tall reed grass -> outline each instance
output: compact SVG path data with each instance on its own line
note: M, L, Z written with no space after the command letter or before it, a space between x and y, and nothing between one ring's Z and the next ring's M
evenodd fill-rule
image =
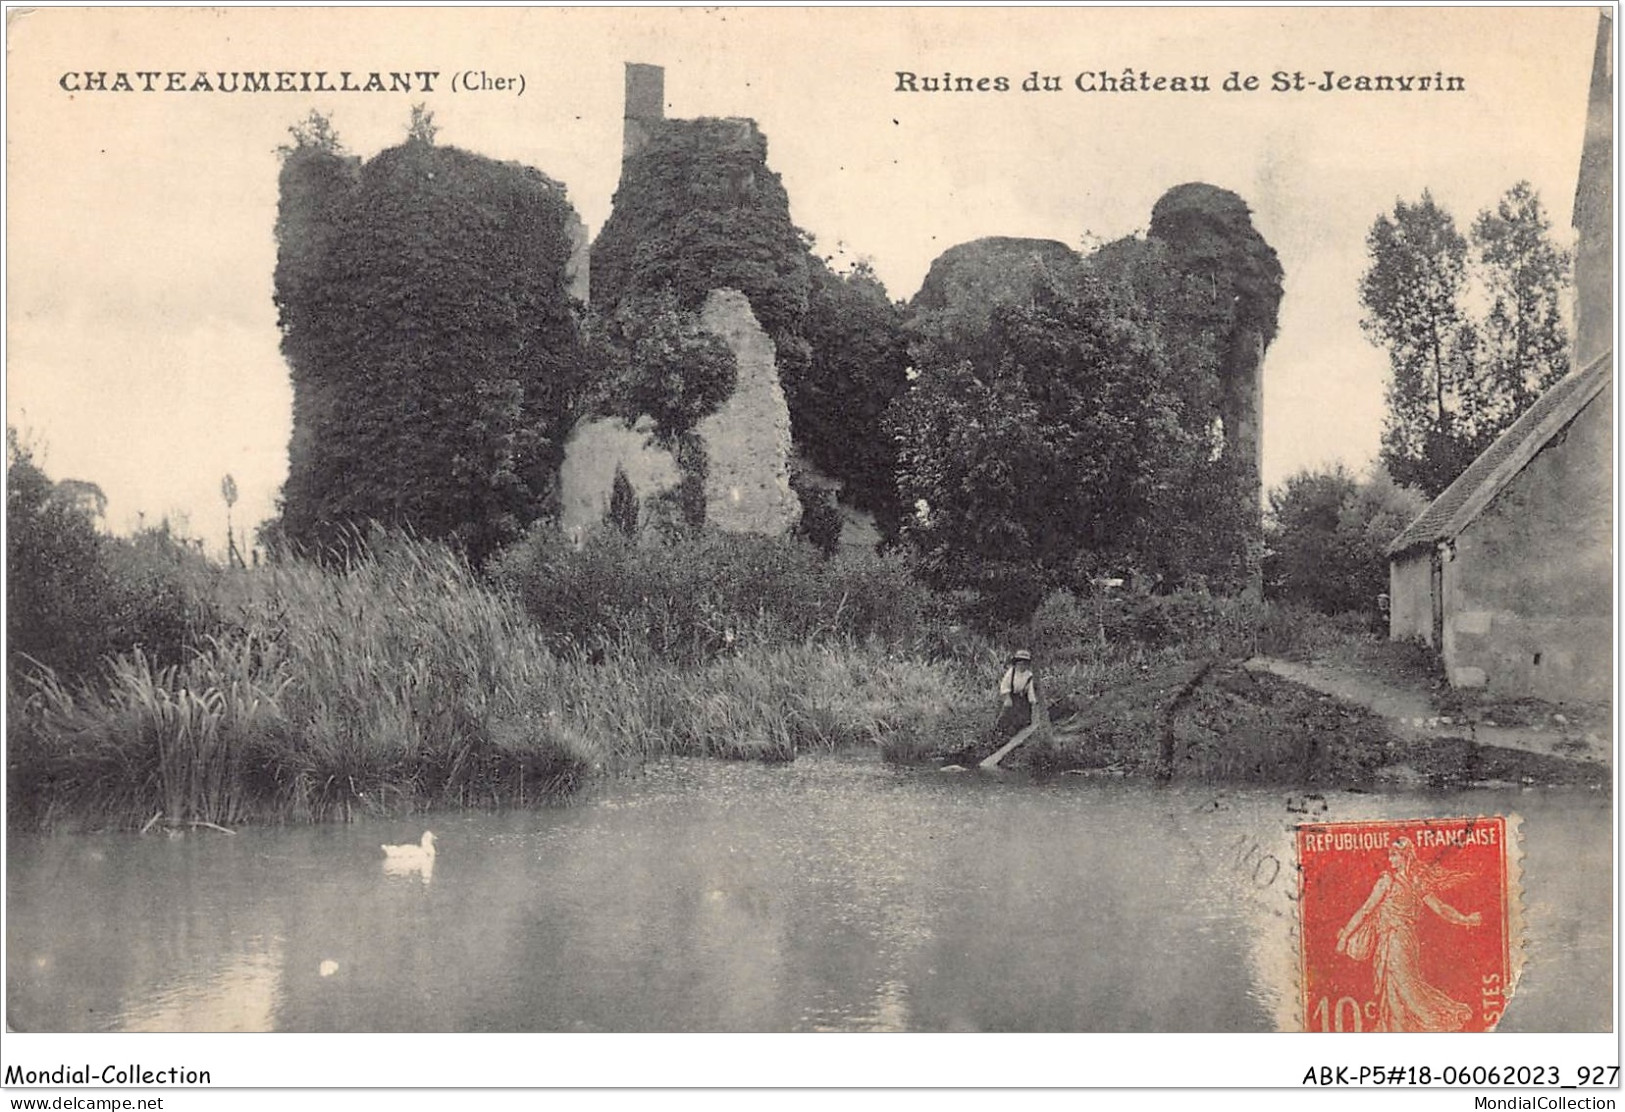
M522 804L567 793L589 773L669 754L786 761L808 750L860 743L896 760L955 748L974 719L977 683L963 667L908 656L874 637L862 641L801 625L802 639L790 639L765 608L747 633L695 652L659 653L623 625L618 643L554 644L511 596L478 580L461 559L438 545L386 538L339 570L298 562L220 576L212 602L222 616L222 632L203 641L183 664L159 666L138 648L113 658L97 682L72 685L45 669L11 690L12 816L27 825L139 825L158 811L174 822L319 821L441 805ZM872 608L884 602L848 589L846 605Z
M298 563L224 577L218 599L226 631L203 642L183 666L155 667L139 649L114 657L100 681L71 687L44 670L12 698L13 813L47 825L70 814L95 822L131 824L160 811L171 821L319 820L443 803L500 803L556 793L569 787L600 758L582 735L553 727L560 668L518 608L480 585L460 558L435 545L393 540L337 572Z

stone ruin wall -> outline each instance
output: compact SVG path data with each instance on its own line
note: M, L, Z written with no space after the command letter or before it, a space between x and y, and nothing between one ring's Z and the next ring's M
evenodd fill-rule
M581 421L569 436L560 470L560 527L566 537L579 544L589 532L601 526L607 513L617 467L625 472L642 506L655 496L675 488L681 479L674 455L652 442L652 421L646 417L631 429L621 419L606 417Z
M738 363L738 383L727 403L695 427L707 451L706 521L724 531L784 535L800 521L800 502L788 484L791 443L789 413L776 366L774 344L759 325L746 297L736 290L712 290L701 312L702 325L725 341ZM560 526L566 536L577 541L602 524L609 505L617 465L627 474L641 505L677 486L681 476L673 454L653 443L647 419L631 430L617 418L594 418L578 424L567 444L560 476Z
M794 528L802 515L799 500L790 487L788 465L792 449L789 411L775 361L775 346L758 322L745 295L734 289L711 290L700 313L704 328L724 339L739 364L736 390L718 411L700 421L696 429L709 453L706 486L707 521L726 531L780 535Z
M571 246L570 254L565 269L565 277L569 296L584 305L588 304L590 285L590 241L585 223L573 207L568 209L571 220L567 230Z

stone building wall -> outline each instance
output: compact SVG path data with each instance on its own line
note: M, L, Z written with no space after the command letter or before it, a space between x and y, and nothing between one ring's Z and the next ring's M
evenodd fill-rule
M1443 656L1453 685L1486 688L1502 696L1531 696L1553 701L1608 698L1612 682L1612 414L1613 388L1606 387L1495 499L1456 539L1454 558L1445 563Z
M1433 645L1432 570L1432 548L1423 545L1392 560L1390 566L1390 638L1395 640L1414 639Z

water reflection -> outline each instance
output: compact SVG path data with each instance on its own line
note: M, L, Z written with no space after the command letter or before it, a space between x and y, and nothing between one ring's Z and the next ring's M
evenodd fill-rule
M378 847L417 835L397 824L245 830L237 837L11 839L7 987L12 1024L23 1030L160 1029L638 1031L1155 1031L1264 1030L1298 1025L1291 801L1283 791L1214 791L1066 777L1047 783L890 768L852 757L822 757L774 767L677 760L553 810L436 816L439 854L426 869L381 865ZM1508 791L1446 795L1329 793L1319 821L1518 810L1524 814L1527 970L1502 1030L1606 1030L1611 1012L1611 806L1606 792Z
M432 856L413 859L385 858L383 862L383 870L387 876L404 879L415 879L426 885L432 881L435 861Z
M146 1032L254 1032L274 1030L278 988L282 974L280 949L275 940L253 939L249 943L252 949L233 957L215 970L186 969L155 989L151 998L130 1000L123 1010L122 1030Z

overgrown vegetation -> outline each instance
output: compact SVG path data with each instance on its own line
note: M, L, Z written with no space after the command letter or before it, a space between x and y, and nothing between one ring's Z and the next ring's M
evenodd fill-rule
M8 777L12 822L27 826L140 826L158 814L172 822L320 821L441 806L521 805L566 794L585 777L669 754L782 761L813 749L860 745L896 762L985 755L1000 664L1013 643L1033 646L1057 730L1015 761L1032 768L1259 782L1357 783L1390 754L1382 731L1345 706L1264 677L1241 676L1229 663L1260 649L1288 654L1334 632L1325 617L1192 593L1079 598L1062 590L1041 601L1033 621L999 629L969 625L953 599L927 592L901 555L828 558L802 542L700 532L653 545L607 527L578 550L542 532L505 552L482 578L443 544L375 533L343 567L297 560L187 579L187 605L215 615L207 633L189 636L182 660L160 662L138 636L89 673L53 672L14 657L9 693Z
M1221 577L1232 561L1230 547L1202 542L1201 528L1232 501L1199 498L1223 480L1212 437L1219 385L1212 355L1188 349L1184 360L1154 311L1093 272L1039 286L1026 303L995 307L989 332L969 359L928 364L894 410L902 500L916 511L904 521L903 536L920 551L926 575L937 587L978 590L992 612L1006 618L1023 617L1054 586L1086 591L1091 579L1135 570L1176 584Z
M682 309L669 289L657 293L627 297L596 328L598 377L593 408L623 418L630 426L645 415L652 420L655 441L671 449L683 435L692 432L703 418L717 411L733 392L737 382L737 362L723 339L705 330L695 312Z
M885 426L886 409L907 389L910 360L902 307L891 301L874 270L863 261L838 274L819 258L809 262L811 283L804 329L810 348L810 361L803 372L786 376L784 382L795 444L823 473L840 482L842 498L875 517L883 537L895 536L901 515L896 483L897 449ZM803 498L804 512L817 513L817 499Z
M1085 260L1051 241L984 240L945 252L922 288L909 329L918 377L892 408L905 539L919 548L925 573L939 588L977 590L991 614L1022 617L1053 587L1085 593L1093 580L1139 574L1171 588L1236 593L1254 584L1259 550L1256 377L1263 350L1273 337L1282 276L1274 253L1253 228L1245 202L1230 192L1194 183L1169 191L1154 208L1150 236L1107 243Z
M625 545L606 532L587 555L552 549L517 552L500 573L516 593L480 582L461 557L434 543L378 535L343 569L299 561L216 577L210 590L223 622L179 664L160 665L134 644L94 675L73 677L30 668L10 685L9 812L21 824L139 825L157 812L177 822L316 821L442 805L519 804L564 793L589 772L670 753L787 761L808 748L860 743L898 754L957 739L976 729L976 679L992 661L961 662L903 651L907 637L924 638L926 601L894 560L828 561L800 544L705 536L674 552Z
M789 378L807 359L803 329L809 294L808 254L802 235L790 220L788 196L778 175L767 167L767 141L751 121L730 119L663 120L645 146L624 162L611 213L591 247L591 302L599 315L612 315L625 300L668 292L682 310L697 313L711 289L730 288L745 293L760 324L775 342L782 374Z
M928 591L904 553L828 556L800 540L692 532L657 541L606 527L577 549L545 529L504 551L483 577L443 544L379 532L354 539L342 566L291 558L254 570L214 568L176 538L158 533L142 541L175 572L167 591L153 591L140 565L107 558L130 544L97 535L84 511L50 499L52 484L14 442L10 484L12 614L27 613L62 646L78 645L103 628L103 615L54 573L53 557L80 548L74 583L107 582L121 598L143 590L153 619L101 642L104 657L14 653L8 663L10 814L19 825L139 826L159 813L172 822L315 821L436 806L514 804L559 796L592 773L671 753L787 761L810 748L862 745L901 762L977 751L991 722L991 688L1008 647L1019 640L1039 652L1046 689L1060 714L1193 658L1245 656L1257 613L1247 604L1195 594L1050 595L1031 624L975 627L957 599Z
M477 584L462 557L428 543L374 537L371 554L337 569L299 561L219 578L212 599L222 618L221 631L195 643L186 662L160 667L138 645L114 658L105 674L77 679L43 674L13 688L12 811L50 822L54 810L126 825L158 810L175 820L330 819L362 811L435 804L520 801L564 786L599 757L593 748L556 724L560 693L569 682L519 611Z
M830 559L800 540L707 532L658 544L641 544L616 531L595 532L580 549L545 529L504 554L493 570L494 580L517 599L557 653L602 659L614 655L698 664L751 649L787 644L839 645L875 642L887 649L919 655L928 652L942 620L944 605L917 581L903 555L850 554Z
M728 119L662 120L644 147L625 160L613 210L592 246L592 306L601 322L647 318L646 304L663 298L660 315L694 315L712 289L733 288L743 293L775 348L776 363L791 418L793 439L802 456L839 483L843 500L875 515L885 537L896 531L895 451L881 423L885 408L905 388L908 357L900 307L891 302L877 276L862 262L840 275L812 253L810 240L791 220L788 194L767 163L767 140L750 121ZM633 400L633 408L650 414L693 391L685 387ZM709 381L709 375L677 375L669 362L659 385ZM818 495L803 507L817 513Z
M567 274L576 219L560 184L531 169L436 145L427 114L419 112L407 141L365 162L344 154L330 126L320 118L296 129L281 170L275 298L294 387L294 428L278 536L318 557L343 545L352 531L375 521L449 542L478 562L519 536L551 507L564 440L586 383L587 367Z
M1395 753L1381 722L1325 696L1237 665L1258 652L1303 659L1370 641L1366 611L1386 580L1382 550L1421 502L1381 476L1362 483L1341 470L1296 475L1271 497L1269 602L1259 599L1256 373L1275 328L1283 274L1239 196L1198 182L1170 190L1153 209L1149 234L1104 245L1087 259L1051 241L986 240L946 252L907 311L862 263L841 274L813 256L753 123L735 120L667 121L626 164L612 215L593 247L591 317L568 296L575 218L560 185L536 171L436 145L431 114L415 109L407 141L365 162L345 154L325 117L311 116L283 151L275 295L296 394L282 516L261 529L280 557L265 569L217 568L165 528L124 540L102 535L70 486L52 483L8 429L8 764L12 821L32 825L326 820L436 806L521 804L566 793L585 776L668 753L786 761L811 748L868 745L891 761L984 757L1001 662L1016 644L1034 650L1055 730L1016 759L1038 770L1304 785L1362 783ZM1402 250L1415 210L1373 230L1368 325L1416 380L1395 388L1444 403L1443 364L1470 349L1507 405L1476 410L1486 430L1555 374L1552 305L1563 260L1546 249L1539 201L1517 190L1474 227L1494 305L1481 338L1447 305L1432 324L1435 347L1388 327L1411 310ZM710 290L741 289L775 344L800 459L792 483L805 508L796 537L722 535L705 527L706 446L694 431L735 389L735 358L696 316ZM602 529L569 544L549 523L565 433L584 413L642 419L678 462L681 483L647 504L617 470ZM838 554L842 519L831 489L879 519L887 553ZM1453 297L1459 250L1446 221L1425 212L1422 229Z

